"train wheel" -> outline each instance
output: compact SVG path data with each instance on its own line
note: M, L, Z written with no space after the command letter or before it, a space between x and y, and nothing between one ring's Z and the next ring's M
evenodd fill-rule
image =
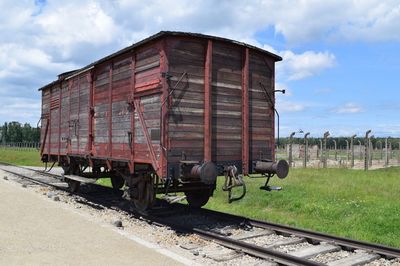
M138 211L145 211L151 208L155 201L154 186L152 178L148 178L138 183L138 189L141 191L142 197L137 199L133 198L133 202L135 206Z
M123 177L118 175L119 176L112 177L111 179L111 183L114 190L120 190L123 186L125 183L125 181Z
M208 201L211 195L211 191L209 190L195 190L191 191L185 191L186 199L190 207L196 208L200 208L205 205Z
M73 193L75 193L79 191L80 183L80 182L75 180L69 179L66 180L66 181L68 185L68 190Z

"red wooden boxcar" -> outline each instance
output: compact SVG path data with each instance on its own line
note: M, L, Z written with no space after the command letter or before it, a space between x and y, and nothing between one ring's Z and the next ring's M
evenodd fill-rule
M113 187L120 188L125 184L127 192L138 208L144 209L151 206L155 193L184 191L190 204L194 206L204 206L214 189L217 175L225 174L228 179L225 190L242 183L240 176L256 172L275 173L279 165L270 163L274 157L274 82L275 62L280 61L281 57L261 49L242 43L222 38L198 34L177 32L161 32L97 61L81 69L61 74L57 80L41 88L42 101L41 156L44 162L57 162L64 168L66 180L72 190L77 190L80 180L77 176L88 178L112 177ZM285 165L279 167L285 170Z

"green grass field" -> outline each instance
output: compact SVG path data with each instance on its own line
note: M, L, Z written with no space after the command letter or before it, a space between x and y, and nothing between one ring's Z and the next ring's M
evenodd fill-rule
M0 161L19 165L32 166L44 166L44 165L40 160L40 158L39 151L35 149L26 149L18 150L10 148L0 148Z
M291 225L297 227L310 229L351 238L400 247L400 168L390 168L386 169L369 171L340 169L291 169L289 176L283 180L276 178L271 179L271 185L283 186L283 190L269 192L258 189L265 181L261 179L246 179L248 190L246 197L239 202L227 203L226 195L221 189L223 178L219 179L216 193L206 206L211 209L228 212L263 220Z
M267 192L258 188L264 184L265 179L253 179L246 177L246 182L248 189L246 197L239 201L228 204L226 193L222 191L223 177L218 179L217 189L206 207L212 209L264 220L305 228L356 239L379 243L396 247L400 247L400 167L366 171L360 170L336 169L291 169L289 176L282 180L274 177L269 184L283 187L282 191ZM17 151L0 149L0 160L21 165L41 165L37 150L25 151ZM109 185L109 180L105 179L98 183Z

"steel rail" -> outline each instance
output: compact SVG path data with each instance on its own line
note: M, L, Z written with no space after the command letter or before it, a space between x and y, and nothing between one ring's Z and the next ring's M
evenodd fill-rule
M249 225L260 228L267 229L280 233L293 235L315 241L332 243L345 248L356 249L360 249L378 254L388 259L396 258L400 258L400 249L379 244L370 243L363 241L355 240L305 229L301 229L279 224L257 220L222 212L215 211L207 209L200 209L198 213L210 215L231 221L244 222ZM235 250L241 252L265 259L271 259L281 264L290 265L324 265L309 260L289 255L285 253L265 248L217 234L213 232L208 231L194 227L178 225L167 221L161 217L157 217L157 214L145 214L141 212L137 213L134 211L135 217L144 218L151 222L170 227L178 231L190 232L198 235L206 239L211 240L221 245ZM65 188L51 184L5 169L1 170L36 183L56 188L65 191L69 191ZM50 176L60 181L59 175L43 172L39 170L14 165L0 162L0 165L11 166L27 170L33 171L41 175ZM173 204L173 206L186 209L187 205L177 204ZM90 200L96 201L95 196Z
M265 259L274 261L281 264L297 266L302 265L309 266L324 265L309 260L293 256L270 249L268 249L241 241L232 239L228 237L222 236L212 232L192 227L187 227L168 222L161 218L147 214L134 212L135 216L138 217L147 219L153 223L156 223L165 226L167 226L175 230L188 232L196 234L205 239L211 240L221 245L232 249L241 252ZM31 182L53 187L62 190L67 191L64 188L41 181L7 169L1 168L2 171L15 175L23 179L27 179ZM6 164L0 163L0 165L4 165L32 171L42 175L50 175L58 180L57 175L44 172L37 170L10 164Z
M0 170L8 173L19 177L23 179L28 179L29 182L40 184L40 185L44 185L52 187L60 190L67 191L68 191L67 189L60 186L59 186L49 183L44 182L22 174L5 169L1 168ZM25 169L27 168L20 167L20 168Z
M143 216L152 221L182 232L191 233L198 235L203 238L209 240L236 251L244 253L260 258L276 262L285 265L298 266L302 265L307 266L315 266L326 265L324 264L318 263L310 260L290 255L286 253L280 252L272 249L266 248L252 244L242 241L223 236L213 232L191 227L184 226L175 224L153 216Z
M34 169L32 168L15 165L9 163L1 162L0 161L0 165L7 166L16 167L21 169L28 170L35 172L42 175L55 178L61 181L63 181L63 179L62 175L54 174L49 172L45 172L41 170ZM1 170L11 173L12 174L15 172L10 172L6 170L2 169ZM24 178L30 178L25 176ZM21 175L20 177L22 177Z
M239 221L243 221L250 225L261 228L273 230L273 231L297 236L318 241L322 241L327 242L338 245L344 247L354 249L361 249L366 251L370 251L383 256L389 259L394 258L400 258L400 249L379 244L371 243L328 234L310 230L297 228L285 225L269 222L257 220L221 212L219 212L207 209L201 209L209 214L217 216L221 216L221 215L227 219L234 219Z

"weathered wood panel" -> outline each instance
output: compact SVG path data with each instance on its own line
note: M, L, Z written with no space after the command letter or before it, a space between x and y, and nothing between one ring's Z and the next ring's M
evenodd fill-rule
M151 160L151 154L148 149L146 135L145 137L144 131L147 131L148 135L150 139L149 140L153 148L155 153L156 159L160 158L160 123L161 107L160 94L153 94L155 95L144 96L140 97L140 106L139 110L135 109L134 112L134 123L135 127L134 132L134 153L135 161ZM144 124L142 124L139 118L139 113L140 111L144 119Z
M204 156L204 71L206 42L187 39L176 39L168 44L169 73L172 75L171 80L171 88L175 88L168 106L169 108L169 123L168 134L171 148L168 152L168 161L171 163L178 162L184 158L188 160L195 160L202 161ZM178 81L183 76L179 85ZM186 71L187 75L182 76Z
M253 51L250 53L249 72L249 102L249 121L250 133L249 138L250 152L250 160L267 159L272 159L272 150L274 147L274 140L273 123L274 111L271 103L269 99L274 100L274 96L272 80L274 73L274 62L270 59ZM266 94L260 83L264 85L269 96L269 98Z
M58 148L59 126L59 119L60 103L59 99L60 95L60 89L59 85L54 85L50 90L50 101L49 105L50 117L50 125L48 134L49 138L47 144L48 144L50 149L49 150L50 154L58 154Z
M130 145L129 134L131 131L131 113L128 101L131 94L132 60L132 56L126 55L126 56L114 62L112 74L112 91L111 124L112 131L111 133L112 153L113 157L121 159L130 159L131 149Z
M69 90L67 81L62 83L61 96L61 107L60 105L61 111L60 109L61 115L60 136L60 154L64 156L67 152L67 148L69 135Z
M93 133L94 138L93 142L94 154L96 156L103 157L107 157L109 153L109 149L108 145L109 141L109 99L110 95L109 86L110 76L110 72L111 64L104 64L96 68L94 78L94 89L93 94L94 104Z
M230 44L219 42L213 42L212 69L212 161L222 161L241 160L242 144L242 52L240 47Z
M79 83L79 106L78 129L78 144L79 142L78 152L81 154L85 154L88 150L88 143L89 117L90 105L89 107L90 102L89 98L90 94L90 84L88 79L87 74L81 74L78 81Z
M136 53L135 72L135 87L137 92L144 87L148 89L154 88L151 86L147 87L147 85L152 84L156 87L160 81L160 53L158 49L154 47L147 47L149 48L144 48Z
M43 153L48 154L50 150L49 149L49 140L50 138L48 134L45 141L44 136L45 138L46 132L47 123L50 123L50 89L47 89L42 91L42 115L41 128L40 141L42 145L44 145Z

